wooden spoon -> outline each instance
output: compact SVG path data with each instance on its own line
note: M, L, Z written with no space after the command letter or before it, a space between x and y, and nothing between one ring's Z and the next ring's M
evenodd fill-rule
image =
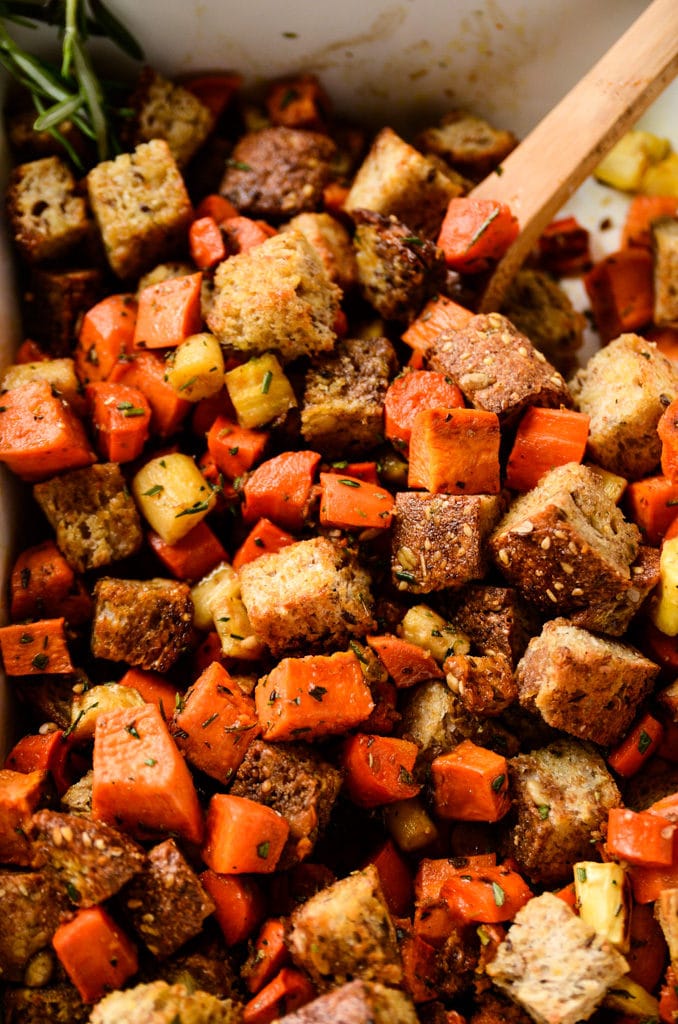
M563 204L599 163L602 158L678 73L678 0L654 0L612 47L543 119L503 162L500 175L495 171L473 189L470 196L499 200L508 204L520 222L520 234L496 268L485 290L480 307L481 312L497 311L511 280L545 228Z

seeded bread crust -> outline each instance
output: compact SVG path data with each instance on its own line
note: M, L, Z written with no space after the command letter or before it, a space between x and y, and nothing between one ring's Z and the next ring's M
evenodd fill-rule
M62 916L70 907L67 897L62 888L55 884L49 873L40 871L20 872L3 869L0 873L0 913L5 924L0 930L0 977L7 982L22 983L27 965L35 953L49 946Z
M446 659L443 666L446 676L447 685L458 695L463 708L470 713L490 717L498 715L518 698L518 690L510 661L502 654L476 656L468 655L455 655Z
M534 630L531 614L521 601L515 588L481 584L469 584L455 594L449 605L449 612L455 626L468 635L479 652L486 655L501 654L514 666L521 657Z
M572 405L572 399L564 378L520 331L503 314L491 313L473 316L462 329L443 332L427 352L427 362L430 369L445 373L458 385L467 400L474 408L496 413L503 428L513 426L527 407L534 406L557 408Z
M6 207L10 230L20 253L26 261L33 263L60 258L80 244L90 231L91 225L85 200L77 194L75 180L67 164L57 156L50 156L19 165L10 174L6 196Z

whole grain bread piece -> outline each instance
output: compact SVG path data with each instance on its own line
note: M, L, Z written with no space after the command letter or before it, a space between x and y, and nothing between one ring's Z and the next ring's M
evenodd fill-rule
M219 264L214 275L214 292L207 316L208 326L224 346L251 354L275 349L285 362L307 355L330 351L336 340L334 325L339 308L340 290L329 280L319 255L299 231L289 231L272 237L250 250L230 257Z
M191 636L193 617L193 606L188 585L176 581L159 578L143 580L132 580L104 577L97 581L94 591L95 609L91 638L93 656L115 661L123 661L140 668L160 672L166 672L185 650Z
M169 985L166 981L158 980L111 992L91 1009L89 1024L170 1024L206 1024L242 1024L242 1005L229 999L220 1000L205 991L189 991L186 985L180 983Z
M473 580L482 580L488 569L487 539L499 520L503 507L503 499L497 495L464 495L436 494L408 491L396 493L391 541L391 567L394 585L402 592L425 593L459 587Z
M513 811L507 822L503 844L505 855L515 858L521 871L533 882L550 886L571 880L573 864L580 860L591 859L594 852L592 843L604 837L609 809L621 805L620 793L601 756L591 745L566 737L560 737L545 747L515 756L509 760L510 785L513 796Z
M356 258L351 237L347 229L337 218L326 212L308 212L299 214L281 227L280 231L297 230L303 234L319 255L329 279L339 287L344 293L349 292L356 286L358 277Z
M513 427L528 406L552 407L571 406L572 399L564 378L537 348L504 316L498 313L475 315L463 328L443 332L426 353L428 367L451 376L473 408L496 413L503 428Z
M577 463L569 463L547 472L535 488L515 499L487 542L497 567L506 579L517 588L524 599L552 616L576 614L578 626L596 628L605 622L609 632L622 632L638 606L631 595L632 566L638 556L640 535L636 526L626 521L607 491L599 474ZM629 615L625 622L619 614L620 604L625 605ZM620 602L618 595L625 591L627 596Z
M451 656L446 659L443 666L447 684L458 696L462 706L466 711L482 716L493 717L500 714L518 698L518 689L509 659L504 654L496 654L476 656L460 654Z
M455 627L469 636L475 648L483 655L504 655L513 667L518 662L535 630L536 623L534 614L521 599L516 588L476 583L469 583L446 599L447 611Z
M653 278L654 286L654 307L653 320L657 325L678 327L678 253L678 217L661 217L651 223L651 235L654 264Z
M283 815L290 827L289 835L277 865L277 870L286 870L310 856L318 839L327 825L342 782L341 772L306 746L287 743L269 743L256 739L250 746L236 773L229 791L233 795L245 797L271 807Z
M101 567L133 554L140 548L143 538L139 514L127 487L118 463L97 463L92 466L62 474L35 485L33 489L34 496L56 533L57 545L70 565L78 572Z
M289 218L300 213L319 210L322 206L323 190L331 175L331 162L336 152L336 145L329 136L318 132L281 126L273 126L249 133L240 138L233 150L219 189L220 193L231 201L240 212L249 216L276 220Z
M351 639L363 637L374 628L369 573L360 566L354 554L348 549L336 545L326 537L318 537L290 544L276 553L263 555L242 567L240 573L242 599L253 629L275 655L330 648L337 651Z
M153 139L165 139L178 167L185 167L206 140L214 126L215 118L213 113L194 93L161 75L154 69L147 66L142 69L133 92L127 105L134 112L125 125L125 137L131 143L130 148Z
M14 167L10 174L6 192L6 209L10 232L20 254L28 262L35 263L62 258L84 240L92 226L86 202L77 192L75 180L66 162L58 156L49 156Z
M136 146L133 152L121 154L113 160L99 163L87 175L87 185L89 198L111 268L118 277L125 279L137 277L162 260L170 258L187 245L188 228L193 218L193 210L183 179L165 139L154 139Z
M567 294L550 274L536 268L522 268L514 277L507 291L501 311L519 331L528 337L536 348L541 351L560 373L570 375L576 370L576 355L583 343L583 333L586 321L582 313L576 310Z
M354 872L317 893L292 913L288 947L296 965L307 971L321 992L356 978L397 986L402 979L402 966L394 925L387 907L376 867L371 864L364 869Z
M568 616L574 625L615 636L622 636L640 611L646 598L653 592L660 579L660 553L658 549L640 545L637 558L630 567L630 576L628 580L619 581L614 592L605 594L600 590L598 597L592 596L588 605L584 608L571 611Z
M309 446L329 458L343 456L347 453L365 452L373 448L383 440L384 398L397 364L395 352L389 340L380 336L374 339L352 338L339 340L333 353L314 357L306 373L304 393L301 415L301 433Z
M375 138L369 151L357 171L344 205L345 212L351 213L358 209L366 209L385 216L393 215L418 235L431 239L436 239L450 199L461 194L462 186L452 180L437 167L435 163L401 138L389 127L384 127Z
M532 639L516 670L520 703L529 710L539 712L548 724L580 739L588 740L605 746L617 743L629 728L643 699L648 695L659 672L659 667L628 644L597 636L559 617L545 623L540 634Z
M436 154L473 181L480 181L502 162L517 144L517 137L509 130L495 128L486 120L467 111L458 109L446 113L437 126L427 128L417 136L416 144L425 154Z
M26 328L32 338L43 346L51 355L67 357L72 355L76 342L81 316L102 298L104 276L100 268L95 266L82 268L64 269L37 265L31 271L29 288L24 305Z
M3 994L4 1019L7 1024L70 1024L85 1024L89 1019L91 1007L83 1002L75 986L70 984L51 984L44 987L22 987L8 986Z
M348 982L313 1000L302 1007L279 1018L277 1024L359 1024L418 1024L419 1018L410 999L399 989L387 987L379 983L357 980Z
M583 368L576 373L569 383L576 409L590 416L588 451L590 458L604 468L629 480L637 480L652 473L660 462L661 442L657 434L657 424L666 407L678 396L678 368L659 351L655 344L633 333L621 335L595 353Z
M430 240L412 234L412 229L392 214L387 216L365 209L352 209L352 215L356 228L353 241L355 246L359 285L363 296L381 317L387 320L411 321L429 297L438 291L444 282L446 269L443 252Z
M40 871L21 872L10 870L0 870L0 919L4 923L0 930L0 977L2 981L23 984L26 980L26 971L33 956L50 945L55 931L70 906L64 890L55 884L49 873Z
M573 1024L589 1018L611 988L629 969L628 963L609 941L598 933L558 897L550 892L533 898L518 911L506 937L500 944L495 957L487 966L487 973L496 985L527 1010L536 1024Z

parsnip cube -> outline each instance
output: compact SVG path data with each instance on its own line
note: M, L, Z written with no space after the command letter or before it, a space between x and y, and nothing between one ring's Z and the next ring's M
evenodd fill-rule
M668 141L645 131L636 130L626 133L608 153L594 171L594 176L598 181L624 191L637 191L646 172L650 165L662 159L668 154L670 146Z
M278 359L270 352L260 356L251 358L247 363L237 367L225 374L225 382L228 393L235 409L239 425L246 428L254 428L262 426L286 414L289 409L297 406L297 401L290 383L283 371Z
M72 700L70 733L74 741L81 742L93 739L98 716L107 712L142 706L146 702L136 689L116 683L107 683L91 687L80 694L75 694Z
M603 1002L604 1006L617 1012L638 1019L639 1022L659 1021L659 1002L647 990L627 976L623 976L608 991Z
M79 380L76 374L73 359L69 358L57 358L36 362L9 365L0 379L0 390L8 390L33 381L46 381L58 395L72 404L77 412L84 411L84 401Z
M611 942L622 953L630 951L630 900L629 885L625 869L619 863L580 862L574 865L574 883L580 918Z
M418 798L414 797L406 800L397 801L384 807L384 812L386 827L397 846L404 852L414 852L427 846L437 838L438 834L437 828L427 812L423 804Z
M226 572L221 576L219 586L213 590L208 602L215 628L221 641L222 655L245 660L256 660L264 653L264 645L252 628L248 615L241 597L240 581L236 571L229 567L230 573Z
M675 969L678 965L678 888L662 889L659 897L655 903L655 914L663 933L668 947L670 960Z
M210 511L216 500L216 496L191 457L181 453L172 453L151 460L141 468L132 480L132 490L139 509L148 522L165 543L174 544L191 531Z
M673 152L657 163L650 166L644 174L639 187L641 193L647 195L663 195L678 196L678 153Z
M660 558L660 580L654 602L651 606L651 618L657 628L667 636L678 636L678 537L663 542Z
M405 615L398 630L399 635L404 639L426 650L441 664L451 654L469 654L471 647L468 636L454 627L435 611L425 604L419 604L410 608Z
M216 338L211 333L201 333L190 336L177 346L168 358L166 378L171 387L184 398L193 402L215 395L223 387L224 371L224 361L222 349Z
M228 562L222 562L191 588L191 597L194 608L194 624L197 629L207 631L213 629L213 619L210 604L213 596L218 593L221 586L226 580L230 581L234 571Z

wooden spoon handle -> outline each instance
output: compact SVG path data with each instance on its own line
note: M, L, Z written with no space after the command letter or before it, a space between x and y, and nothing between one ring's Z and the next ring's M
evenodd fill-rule
M518 218L521 230L517 239L497 266L486 288L481 304L481 312L498 309L511 279L557 211L597 165L606 153L678 73L678 0L654 0L597 63L566 95L503 162L501 173L494 172L471 191L473 197L498 199L508 204Z

